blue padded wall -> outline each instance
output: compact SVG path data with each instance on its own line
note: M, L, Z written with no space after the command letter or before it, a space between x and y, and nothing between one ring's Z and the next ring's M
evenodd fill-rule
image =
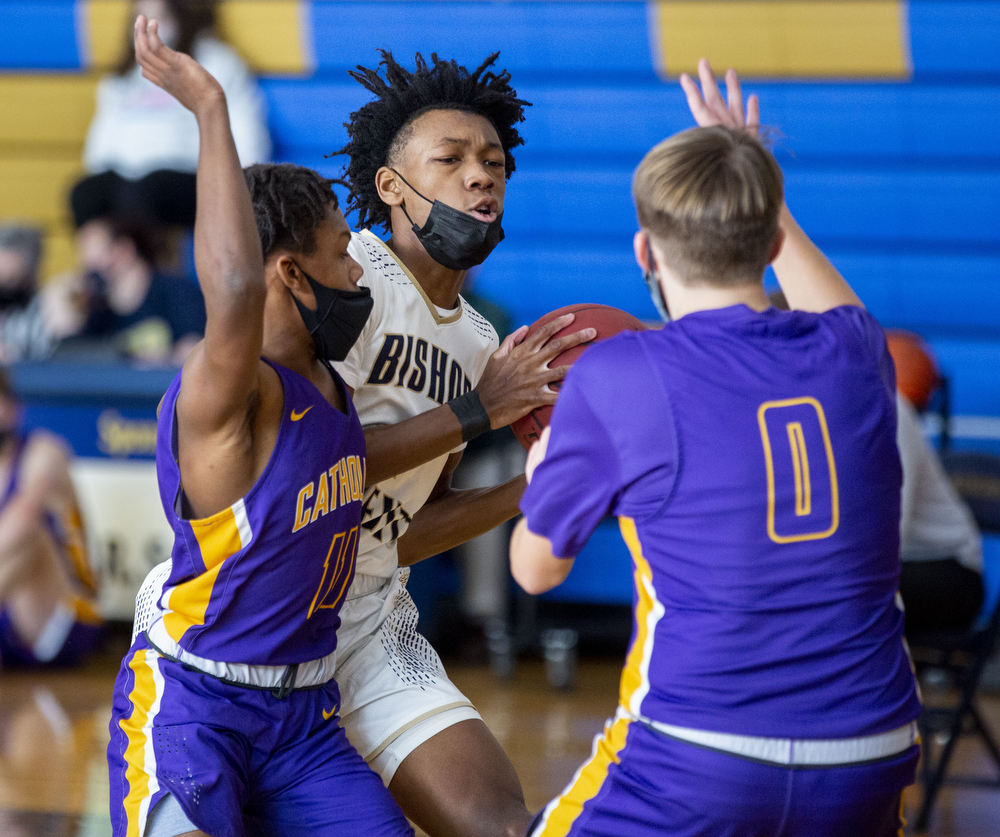
M66 0L4 0L0 9L0 70L66 70L80 68L80 57L78 53L74 4Z

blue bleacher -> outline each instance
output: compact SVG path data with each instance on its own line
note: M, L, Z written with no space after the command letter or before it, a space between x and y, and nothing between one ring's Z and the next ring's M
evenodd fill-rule
M658 79L650 46L648 6L642 2L532 0L465 2L317 0L308 4L316 71L310 78L262 78L278 159L312 166L331 176L339 173L343 161L324 157L347 141L342 122L369 97L346 73L357 65L374 66L378 47L388 47L409 66L416 51L440 54L473 66L495 49L522 97L534 103L521 127L527 146L516 150L517 170L509 184L505 219L507 238L479 273L477 289L508 307L517 323L528 322L559 306L584 300L615 305L646 319L655 315L630 252L635 220L629 194L630 174L645 151L658 140L692 123L677 82ZM952 408L958 416L1000 417L1000 180L1000 0L912 0L903 4L914 74L904 81L745 79L744 91L758 93L785 173L789 202L804 227L829 254L885 326L910 328L927 335L952 385ZM20 0L0 4L0 71L55 72L80 69L84 61L76 38L80 6L68 0ZM602 530L592 550L622 557L617 532ZM958 439L958 444L1000 449L1000 431L995 438ZM585 590L569 587L563 594L585 598Z

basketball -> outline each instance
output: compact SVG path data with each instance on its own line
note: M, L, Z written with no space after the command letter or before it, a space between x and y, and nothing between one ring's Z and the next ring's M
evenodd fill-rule
M558 309L544 316L531 325L526 337L534 333L544 325L567 313L575 313L575 319L569 326L557 333L556 337L567 335L588 327L597 330L597 339L565 351L550 362L550 366L573 365L591 343L599 342L623 331L643 331L647 329L641 321L624 311L610 306L595 304L575 304ZM537 408L512 424L511 428L520 443L528 450L551 420L552 406L546 405ZM551 385L557 392L561 385L560 381Z
M904 330L886 330L886 338L889 351L895 364L898 390L919 410L926 409L933 393L940 383L940 375L927 343L918 335Z

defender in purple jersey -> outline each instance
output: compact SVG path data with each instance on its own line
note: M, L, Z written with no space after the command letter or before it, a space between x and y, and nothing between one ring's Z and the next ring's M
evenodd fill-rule
M366 321L372 301L356 284L362 270L346 251L351 237L328 180L297 166L258 166L241 172L228 122L225 98L215 79L189 57L166 48L157 36L157 23L137 18L136 55L145 76L180 100L197 117L200 133L195 257L209 319L204 340L196 346L160 404L156 466L165 513L175 532L175 544L152 622L132 645L115 685L109 754L113 834L164 837L179 835L412 835L412 830L378 778L349 743L337 717L341 698L333 678L339 610L354 574L366 467L364 436L346 387L326 361L343 358Z
M531 835L691 835L887 837L901 832L901 791L913 781L918 752L915 721L921 709L903 636L903 614L898 603L900 467L895 441L894 371L881 329L836 270L797 226L783 203L782 175L775 160L755 139L759 110L753 97L745 113L735 71L727 75L729 103L725 104L706 61L699 68L704 95L686 75L681 81L699 125L654 147L636 171L633 187L640 225L634 248L658 306L670 319L662 330L619 336L589 349L565 379L550 427L529 456L530 483L511 545L511 570L528 592L541 592L563 581L587 538L605 515L616 515L635 564L635 628L621 681L619 707L570 785L537 816ZM762 286L763 269L771 261L793 311L772 309Z

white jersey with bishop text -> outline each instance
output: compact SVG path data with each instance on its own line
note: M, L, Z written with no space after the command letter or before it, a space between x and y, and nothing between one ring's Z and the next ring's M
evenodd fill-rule
M353 234L348 253L365 269L359 284L371 289L375 305L363 331L345 361L333 365L354 392L354 404L363 426L394 424L443 404L475 388L499 339L492 325L460 297L457 308L445 311L432 303L413 276L382 241L368 231ZM448 453L423 465L366 489L356 574L388 578L397 570L396 541L405 531L413 515L423 506L438 480L448 458Z

